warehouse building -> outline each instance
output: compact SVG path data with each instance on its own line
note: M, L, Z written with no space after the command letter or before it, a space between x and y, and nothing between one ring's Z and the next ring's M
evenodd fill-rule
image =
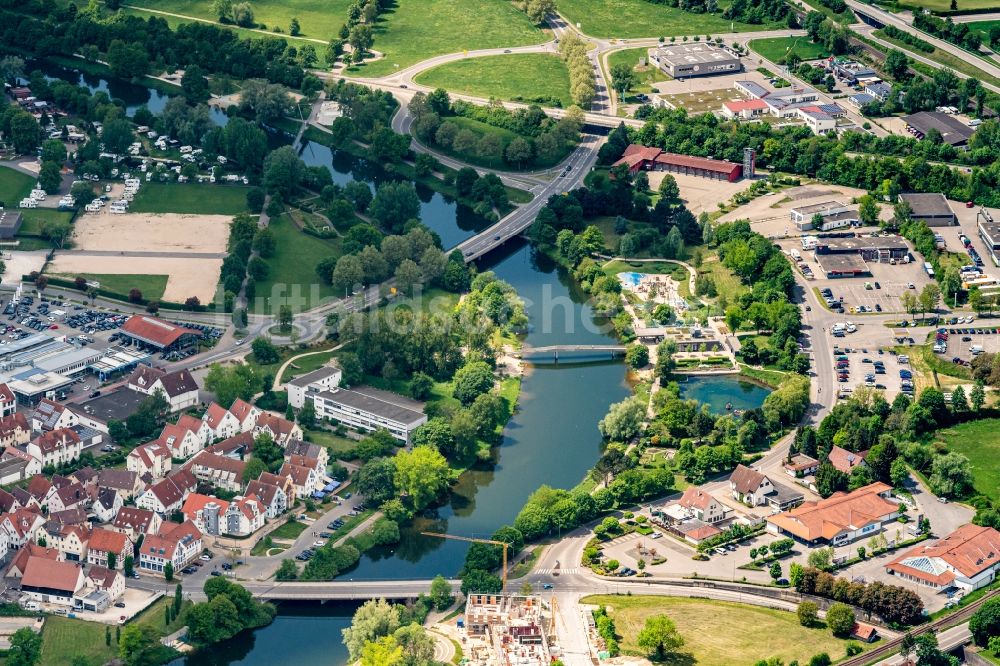
M727 48L710 43L665 44L649 50L649 61L673 78L681 78L735 73L743 69L739 55Z
M939 134L943 142L956 148L967 149L969 141L975 130L951 115L939 112L920 112L902 117L908 131L918 139L923 139L934 130Z
M884 263L893 260L901 260L909 254L909 248L903 240L897 237L881 237L818 238L815 247L817 259L822 255L837 254L859 254L866 262L879 262Z
M743 165L734 162L665 152L655 147L648 147L637 144L632 144L627 147L622 156L613 166L625 165L633 175L641 170L654 171L664 171L733 182L740 180L743 175Z
M912 220L925 222L929 226L952 226L957 225L957 218L944 195L939 193L906 193L900 195L899 199L910 206Z
M792 208L790 212L791 222L801 231L808 231L816 229L823 231L828 231L839 228L846 227L859 222L858 211L840 201L833 200ZM822 219L822 223L817 227L813 220L818 214Z
M859 277L871 277L871 272L867 264L859 254L825 254L816 256L817 262L828 279Z

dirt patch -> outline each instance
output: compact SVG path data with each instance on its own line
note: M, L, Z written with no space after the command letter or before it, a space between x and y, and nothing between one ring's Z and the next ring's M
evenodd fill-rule
M2 276L2 282L9 285L19 283L23 276L35 271L40 272L44 265L48 251L44 250L37 251L18 251L4 252L3 260L5 264L5 269Z
M86 214L79 217L74 225L73 244L79 250L167 252L225 253L231 216L214 215L130 213L117 215L102 211L96 214Z
M712 212L718 210L718 204L729 200L733 195L744 190L749 187L752 181L748 180L733 183L685 174L672 173L680 189L680 194L688 209L696 216L702 212ZM647 172L652 190L657 190L666 172L651 171Z
M76 255L70 252L58 255L48 267L48 272L71 274L87 273L114 274L168 275L168 279L163 298L168 301L183 303L188 297L197 296L202 303L210 303L214 298L221 271L221 259L110 256L98 256Z

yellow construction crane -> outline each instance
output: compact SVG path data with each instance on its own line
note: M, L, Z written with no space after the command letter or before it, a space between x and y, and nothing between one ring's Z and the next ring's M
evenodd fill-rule
M476 543L482 543L502 546L502 593L506 593L508 552L509 544L505 542L489 539L466 537L425 531L420 534L427 536Z

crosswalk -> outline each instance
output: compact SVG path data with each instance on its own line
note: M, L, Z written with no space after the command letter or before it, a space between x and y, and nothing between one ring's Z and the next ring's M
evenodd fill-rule
M553 568L543 568L535 571L535 573L543 575L546 574L552 574L556 572L562 574L571 575L579 573L580 569L578 568L561 568L557 569Z

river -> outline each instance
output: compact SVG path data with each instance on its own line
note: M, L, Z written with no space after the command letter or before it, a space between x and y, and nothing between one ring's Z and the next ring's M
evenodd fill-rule
M417 182L415 186L421 203L420 220L440 237L444 248L451 248L488 227L490 223L467 206L459 203ZM303 140L300 156L308 166L326 166L331 172L335 183L343 185L352 180L366 182L373 190L378 184L395 178L383 170L380 166L342 151L334 151L321 144Z
M120 100L124 103L127 117L132 117L138 108L144 106L155 114L161 113L171 96L156 89L115 78L108 79L98 75L88 74L76 69L68 68L46 61L30 61L25 68L27 72L39 69L48 81L61 80L81 86L93 93L100 91L107 93L111 98ZM209 113L212 121L219 126L225 126L229 117L219 108L211 105Z

